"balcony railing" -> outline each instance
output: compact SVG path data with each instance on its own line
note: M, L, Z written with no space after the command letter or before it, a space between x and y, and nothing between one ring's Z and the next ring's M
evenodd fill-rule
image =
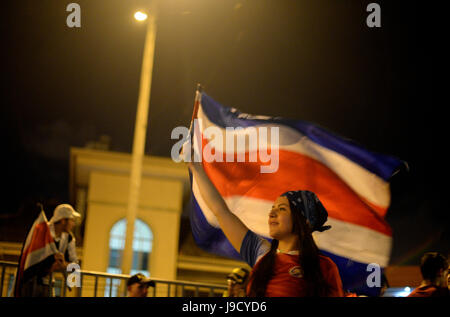
M118 274L80 270L79 272L79 287L68 287L67 282L67 277L60 273L53 273L50 280L49 296L66 297L126 297L127 289L126 283L130 275ZM220 297L227 288L225 285L200 283L186 281L170 280L155 278L151 278L155 283L155 287L150 287L148 291L148 297ZM18 264L14 262L0 261L1 274L0 281L0 297L13 296L14 283Z

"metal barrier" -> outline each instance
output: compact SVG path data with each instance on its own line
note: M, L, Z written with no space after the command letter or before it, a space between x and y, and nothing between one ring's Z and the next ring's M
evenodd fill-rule
M55 273L50 276L50 286L49 296L66 297L125 297L127 292L127 287L126 283L130 275L106 273L91 271L81 270L75 273L79 275L79 287L70 288L67 284L67 277L61 273ZM155 287L150 287L148 297L209 297L222 296L222 293L228 288L225 285L200 283L185 281L158 279L160 278L151 278L155 283ZM7 296L13 296L14 282L18 264L14 262L0 261L1 272L0 297Z

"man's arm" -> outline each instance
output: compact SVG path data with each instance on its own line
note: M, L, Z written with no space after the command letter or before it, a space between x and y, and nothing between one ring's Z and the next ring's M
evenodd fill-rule
M58 253L54 254L54 260L55 260L50 270L51 272L58 271L64 271L66 268L68 264L65 260L64 257L65 256L61 253Z

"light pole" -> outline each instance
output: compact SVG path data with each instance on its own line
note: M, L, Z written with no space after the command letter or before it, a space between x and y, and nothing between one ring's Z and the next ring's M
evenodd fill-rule
M126 221L127 219L126 233L126 237L121 266L122 266L122 274L129 274L132 268L133 250L134 225L138 209L143 159L144 156L150 96L154 58L156 31L156 25L157 9L156 4L157 0L153 0L150 9L148 16L142 12L135 12L135 19L139 21L147 20L147 27L144 48L137 110L136 117L132 155L131 171L130 175L129 192Z

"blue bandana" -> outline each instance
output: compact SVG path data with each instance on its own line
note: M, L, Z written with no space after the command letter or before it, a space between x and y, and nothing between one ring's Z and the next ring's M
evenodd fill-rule
M322 226L327 220L328 214L326 210L318 198L312 191L299 191L289 191L281 195L285 197L289 200L292 211L296 211L301 213L308 221L313 231L317 231L322 232L331 228L331 226Z

